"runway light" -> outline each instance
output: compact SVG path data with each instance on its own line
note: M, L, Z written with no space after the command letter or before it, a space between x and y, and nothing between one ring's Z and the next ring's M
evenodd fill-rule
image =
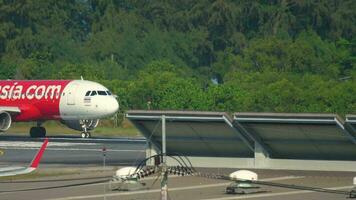
M127 178L135 173L136 167L125 167L123 168L122 168L116 171L116 176L121 178L123 179Z
M227 185L226 192L228 194L246 194L255 193L259 191L260 187L254 185L253 182L251 183L250 181L257 181L258 179L258 175L254 172L247 170L239 170L234 172L229 175L230 179L234 181L228 187Z
M258 180L258 175L254 172L247 170L239 170L237 171L236 171L230 174L229 176L232 180L249 181L254 181Z

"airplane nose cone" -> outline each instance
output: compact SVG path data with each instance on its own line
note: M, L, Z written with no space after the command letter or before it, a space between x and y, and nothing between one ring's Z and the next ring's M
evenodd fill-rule
M114 98L112 98L111 101L109 101L107 105L108 111L109 111L111 115L113 115L118 112L119 108L119 106L118 101Z

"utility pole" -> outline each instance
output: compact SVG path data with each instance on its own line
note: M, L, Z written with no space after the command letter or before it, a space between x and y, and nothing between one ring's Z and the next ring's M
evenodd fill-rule
M168 180L168 176L166 160L166 120L165 115L162 115L162 152L162 167L161 178L162 176L161 183L161 200L168 200L168 188L167 184Z

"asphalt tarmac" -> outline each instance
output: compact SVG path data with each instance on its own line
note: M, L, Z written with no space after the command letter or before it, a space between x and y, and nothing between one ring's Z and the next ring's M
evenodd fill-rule
M103 171L97 168L90 168L83 169L66 166L64 170L68 171L73 170L71 175L64 175L48 176L39 178L8 180L4 180L0 181L0 199L8 200L11 199L21 200L42 199L58 200L87 199L99 200L102 199L112 200L116 199L129 200L155 200L160 199L160 181L155 182L155 177L149 177L140 181L147 184L142 190L130 191L113 191L109 190L108 177L114 173L114 169L107 169ZM169 199L176 200L189 200L193 199L206 200L254 199L275 200L283 199L296 200L302 199L315 200L323 199L328 200L337 200L346 199L348 195L324 193L309 191L266 186L261 186L254 194L225 194L225 188L229 185L230 181L212 179L201 177L190 177L192 176L180 177L169 177L168 183ZM352 189L352 177L356 175L355 173L334 173L330 174L326 173L295 171L283 171L253 170L260 175L260 180L265 181L294 185L300 185L327 188L333 190L348 192ZM37 173L49 174L50 171L54 172L60 169L55 167L51 167ZM206 169L203 171L214 173L217 169ZM227 173L232 172L232 169L219 169Z
M107 165L132 165L145 158L145 147L146 143L143 138L134 139L130 138L96 138L84 139L77 137L50 137L47 149L46 150L41 161L41 164L53 164L90 165L97 166L102 165L104 153L102 148L106 148L105 159ZM43 139L33 139L26 136L6 136L2 135L0 138L0 149L3 153L0 157L0 165L21 165L30 163L42 143Z
M95 200L104 199L109 200L118 199L127 200L160 199L160 177L154 176L142 179L141 182L146 184L141 190L131 191L113 191L109 189L109 179L120 166L132 165L144 157L145 141L141 139L135 140L124 138L97 138L84 140L77 138L58 138L50 138L49 145L39 169L33 175L5 178L0 179L0 200L18 200L45 199L54 200L91 199ZM189 200L193 199L204 200L222 200L239 199L272 200L286 199L291 200L317 200L321 199L330 200L347 199L346 192L353 188L352 180L356 173L346 172L287 171L277 170L251 170L259 174L259 180L268 182L324 188L340 191L345 191L345 194L336 194L267 186L261 186L253 194L226 194L225 189L232 182L230 181L194 176L179 177L170 175L168 182L169 199L176 200ZM0 136L0 148L6 152L0 158L0 164L4 165L13 164L21 165L29 162L41 144L41 139L33 140L26 137L14 137L8 138ZM228 174L238 169L196 169L200 172L211 174ZM107 167L102 167L102 145L107 147Z

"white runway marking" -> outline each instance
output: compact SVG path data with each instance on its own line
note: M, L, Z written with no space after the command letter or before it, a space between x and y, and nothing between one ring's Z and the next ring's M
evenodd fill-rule
M45 150L48 151L85 151L98 152L102 152L102 149L88 149L80 148L82 149L74 148L49 148ZM145 152L145 150L139 150L141 149L135 150L124 150L110 149L106 149L106 152ZM1 148L6 150L10 149L23 150L38 150L38 148L20 148L22 147L16 148L10 148L4 147L6 148L1 147Z
M14 142L4 141L0 141L0 147L3 148L15 148L13 149L22 148L39 148L42 144L43 143L42 141L36 142L28 141L30 142ZM51 142L49 139L48 147L60 147L75 146L82 145L80 146L97 145L96 143L77 143L59 142Z
M304 178L304 176L287 176L283 177L279 177L271 178L262 179L262 180L267 181L286 180L293 179ZM224 182L226 183L211 184L196 186L191 186L187 188L191 189L195 189L194 187L204 188L215 187L226 186L230 184L230 182ZM147 177L149 178L144 178L144 180L153 180L157 178L155 177ZM177 178L182 177L177 175L173 175L168 177L173 178ZM91 186L98 185L103 185L108 183L98 183L96 184L91 184ZM82 187L86 187L84 186L79 186ZM131 164L133 163L129 163L127 164Z
M236 197L224 197L220 198L204 199L205 200L230 200L247 199L258 198L269 197L282 196L287 195L291 195L302 194L313 193L317 191L311 191L299 190L297 191L281 192L277 193L259 194L251 195L247 195ZM350 189L354 187L352 186L340 186L342 187L337 187L327 188L325 189L337 190L346 189Z
M101 153L102 149L100 148L78 148L78 146L99 146L102 144L94 143L85 143L63 142L53 142L49 141L47 151L96 151L100 151ZM21 150L37 150L41 147L42 143L41 141L35 142L31 141L25 142L19 142L15 141L11 142L5 141L0 141L0 148L6 150L10 149ZM123 150L111 149L107 149L108 152L143 152L146 150L142 149L129 149Z
M49 140L48 147L55 146L64 147L68 146L87 145L98 145L98 142L106 141L111 142L119 142L117 141L124 142L144 142L147 140L140 138L135 139L125 138L107 138L109 139L101 138L96 139L88 138L90 139L80 138L49 138ZM19 147L38 148L42 145L42 141L35 141L37 142L31 141L0 141L0 148L14 147L18 148ZM76 142L65 142L66 141L86 141L82 143ZM54 140L63 140L64 142L57 142ZM90 141L90 143L86 142Z
M59 140L76 141L90 141L94 142L99 141L114 141L131 142L144 142L147 140L144 138L138 137L140 138L54 138L52 139Z
M59 148L50 148L47 150L62 151L69 151L67 150L72 151L95 151L102 152L102 149L84 149L68 148L63 149ZM133 150L125 150L109 149L107 147L106 151L109 152L144 152L147 150L139 150L141 149Z
M218 187L225 186L229 184L229 181L225 183L211 184L195 186L181 187L174 188L170 188L169 191L179 191L184 190L199 189L213 187ZM105 194L105 197L124 196L140 194L155 193L157 193L161 191L160 189L153 189L151 190L146 190L130 192L126 192L114 193ZM83 199L102 198L104 197L104 194L98 194L100 195L95 195L77 196L60 198L50 199L51 200L70 200ZM286 176L282 177L278 177L272 178L260 179L263 181L269 181L282 180L293 179L304 178L301 176Z

